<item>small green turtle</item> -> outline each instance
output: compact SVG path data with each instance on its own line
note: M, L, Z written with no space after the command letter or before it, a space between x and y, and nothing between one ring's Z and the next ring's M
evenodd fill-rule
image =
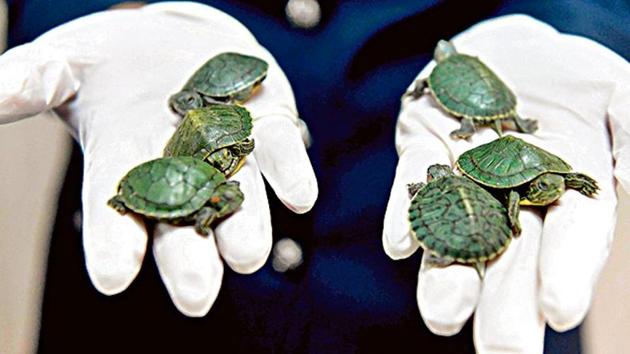
M238 181L227 181L222 173L208 164L192 157L166 157L156 159L140 164L128 172L119 183L118 194L109 200L108 204L122 214L131 211L159 221L175 224L194 223L196 231L202 235L207 235L210 231L210 226L216 219L229 215L238 209L244 200L244 196L239 187Z
M597 182L585 174L573 172L571 166L557 156L514 136L506 135L491 142L467 151L460 156L456 164L458 169L465 175L480 184L506 194L507 205L510 221L516 233L520 232L520 224L518 220L519 205L544 206L551 204L560 198L567 188L575 189L582 194L593 198L599 188Z
M241 168L247 155L254 149L254 140L249 138L252 130L252 119L247 109L241 106L233 105L213 105L188 111L183 120L167 144L164 150L164 156L192 156L206 161L219 170L229 178Z
M205 106L209 104L223 103L242 103L248 99L259 86L266 77L269 65L263 60L256 57L226 51L210 59L195 72L181 90L170 97L169 102L171 109L183 117L188 110Z
M461 127L450 134L453 139L468 139L474 132L476 127L490 125L501 137L503 121L513 122L517 130L524 133L532 133L537 130L537 120L520 118L516 111L516 98L512 91L500 80L498 76L476 57L458 53L453 45L449 41L440 40L435 50L434 57L437 64L427 79L417 81L414 88L402 97L410 96L416 98L422 96L427 88L441 107L450 114L461 119Z
M491 194L467 178L454 175L449 166L436 164L429 167L428 172L427 183L413 183L408 186L410 195L412 199L408 214L412 232L419 241L424 250L432 256L432 262L441 265L446 265L456 262L473 265L482 279L485 271L485 262L494 259L504 251L510 243L513 233L510 227L506 208Z

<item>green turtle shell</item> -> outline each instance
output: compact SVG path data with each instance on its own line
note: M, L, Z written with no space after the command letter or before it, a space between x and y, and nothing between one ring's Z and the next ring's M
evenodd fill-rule
M227 52L218 55L212 58L196 71L182 89L195 91L202 95L217 98L222 98L230 96L263 81L266 76L268 68L268 64L264 61L258 58L237 53Z
M512 233L505 207L488 192L463 176L449 175L433 180L419 190L413 198L409 210L409 219L412 231L426 251L446 260L464 263L474 263L490 260L503 252L510 242Z
M173 219L187 216L201 209L211 197L214 190L226 181L225 176L216 169L203 161L190 157L163 157L143 163L130 170L126 176L120 181L118 193L127 207L137 213L158 219Z
M207 107L189 110L164 149L164 156L194 156L202 159L217 150L241 142L250 136L252 128L252 119L248 110L241 106L235 105L211 105Z
M506 85L482 62L478 58L462 54L453 54L437 64L427 80L430 91L442 108L457 117L467 117L483 121L488 121L506 118L515 114L516 97Z
M507 135L488 143L462 153L457 162L457 166L466 176L483 185L495 188L512 188L526 183L547 172L565 174L572 171L571 166L557 156L513 136Z

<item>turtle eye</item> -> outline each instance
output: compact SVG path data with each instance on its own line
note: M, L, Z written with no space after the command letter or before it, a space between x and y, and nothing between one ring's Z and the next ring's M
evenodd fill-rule
M547 191L549 186L548 185L547 183L543 182L542 181L539 185L539 188L544 191Z

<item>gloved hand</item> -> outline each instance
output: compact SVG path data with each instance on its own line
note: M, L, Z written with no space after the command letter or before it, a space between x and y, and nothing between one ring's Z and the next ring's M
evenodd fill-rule
M422 319L432 332L445 336L457 334L474 311L474 340L477 353L542 353L545 322L558 331L570 330L582 321L588 309L595 284L608 255L616 219L616 181L630 191L630 67L627 62L609 50L588 39L559 33L547 25L522 15L514 15L483 22L455 37L453 43L459 52L478 56L514 90L518 101L517 110L522 117L538 118L539 130L530 135L507 131L560 156L577 171L588 174L598 180L601 190L594 200L569 189L545 214L544 208L522 207L520 217L523 233L512 242L504 254L489 263L483 281L472 266L454 265L446 267L432 266L424 255L419 272L417 298ZM419 99L403 98L396 133L396 146L400 158L384 222L383 243L386 253L393 259L406 258L415 252L420 244L410 235L407 212L410 202L405 184L426 180L427 167L436 163L452 165L463 151L498 138L490 127L480 128L469 141L453 141L448 134L459 127L460 122L439 108L429 93ZM433 61L417 77L426 78L434 66Z
M168 97L179 90L191 74L209 58L221 52L232 51L258 56L269 63L268 76L257 93L245 104L254 118L253 136L257 145L243 167L232 179L240 181L245 200L240 210L218 225L213 235L203 237L195 233L193 227L175 227L160 223L154 231L153 250L160 274L176 307L187 316L203 316L208 312L220 289L224 267L220 257L236 272L247 274L256 271L264 264L271 250L272 234L269 208L261 172L285 205L296 213L304 213L314 205L318 191L315 176L306 153L302 136L306 131L298 118L290 85L275 60L238 21L219 11L199 4L178 2L152 5L140 9L108 11L84 17L51 30L33 42L10 50L0 57L0 123L9 123L52 108L65 121L84 151L83 212L83 240L87 270L95 287L104 294L116 294L126 289L140 269L147 245L147 232L141 219L129 214L122 216L105 203L115 194L118 182L131 168L142 162L158 157L181 119L168 108Z

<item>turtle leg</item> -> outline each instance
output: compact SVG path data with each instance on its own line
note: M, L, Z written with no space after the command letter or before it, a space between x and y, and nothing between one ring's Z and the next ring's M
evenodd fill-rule
M254 91L254 85L252 85L236 93L232 96L232 100L237 102L238 104L243 103L249 99L252 95Z
M421 79L423 80L416 80L413 88L409 91L405 92L401 98L401 100L407 98L405 97L410 97L413 99L417 99L421 97L424 93L425 90L428 86L426 79Z
M417 182L419 183L411 183L407 184L408 193L410 198L413 198L418 191L423 188L426 184L422 182Z
M128 210L124 203L122 199L119 195L116 195L107 202L108 205L123 215L127 213Z
M538 125L537 120L533 119L528 119L522 118L516 114L512 117L512 119L515 124L518 131L524 133L531 133L535 132L538 128Z
M241 142L241 143L233 145L232 149L233 153L237 156L245 156L252 152L254 150L255 144L253 139L246 139Z
M502 120L498 119L495 119L492 123L491 127L499 136L500 137L501 137L503 133L502 124Z
M207 236L211 230L210 226L214 221L217 217L217 212L213 208L209 207L204 207L196 214L195 223L195 228L196 232L202 235Z
M593 197L599 189L597 181L586 175L579 173L567 173L564 177L566 187L574 189L585 195L589 197Z
M483 280L485 274L486 264L486 263L481 261L479 262L473 263L473 265L478 274L480 278L481 279Z
M519 204L520 200L520 196L518 192L514 191L510 191L508 197L508 203L507 207L508 211L508 216L513 232L513 237L518 237L521 232L521 228L519 218L520 207Z
M461 139L467 139L474 134L475 130L475 128L474 123L472 118L463 118L461 121L461 125L459 129L455 130L450 133L451 138L456 140Z
M454 262L453 260L444 258L434 254L427 254L425 257L425 261L427 265L429 265L433 267L445 267L453 263Z

